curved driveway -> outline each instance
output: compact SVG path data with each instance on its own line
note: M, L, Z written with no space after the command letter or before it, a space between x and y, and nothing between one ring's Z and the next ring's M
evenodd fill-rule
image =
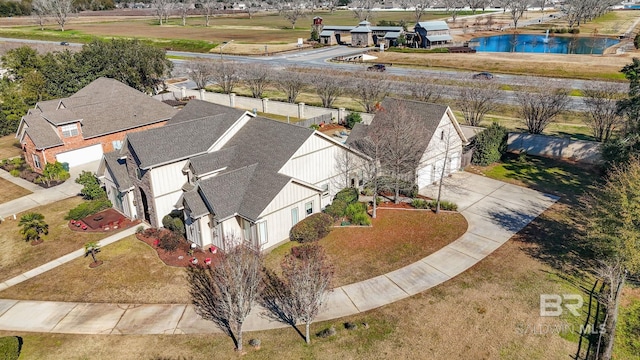
M461 171L445 180L443 198L457 203L461 212L469 224L467 232L458 239L440 250L415 263L389 273L360 282L336 288L329 294L327 304L315 321L323 321L359 313L391 303L429 289L450 279L470 268L498 248L555 202L557 197ZM191 334L220 332L213 324L200 318L191 305L179 304L124 304L24 301L0 299L0 330L82 334ZM256 308L247 319L244 326L245 331L264 330L289 326L264 316L264 309ZM433 197L438 187L426 187L420 192Z

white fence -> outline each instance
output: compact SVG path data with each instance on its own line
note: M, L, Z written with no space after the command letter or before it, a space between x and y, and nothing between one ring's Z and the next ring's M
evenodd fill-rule
M571 160L582 163L593 164L601 162L600 143L594 141L574 140L568 138L540 135L536 135L525 133L509 133L508 140L508 151L526 151L526 154Z
M182 88L171 93L156 96L162 99L174 99L193 98L211 102L218 104L251 111L255 110L260 112L305 119L322 116L330 112L334 122L342 122L350 112L343 108L336 109L311 106L304 103L299 103L295 104L267 99L258 99L250 97L237 96L236 94L226 94L207 92L200 90L190 90ZM364 123L370 123L373 118L373 114L361 113L362 118Z

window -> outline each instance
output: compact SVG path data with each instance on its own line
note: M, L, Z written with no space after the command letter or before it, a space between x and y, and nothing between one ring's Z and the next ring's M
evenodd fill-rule
M321 186L323 195L323 197L325 197L329 195L329 183L327 183Z
M441 133L441 140L444 140L444 130L442 130Z
M293 226L298 223L299 219L298 214L298 208L296 207L297 208L292 208L291 211L292 226Z
M306 203L305 204L305 211L307 216L312 214L313 212L313 201L311 201Z
M264 244L268 242L267 222L265 221L263 222L258 223L258 232L259 236L260 244Z
M34 166L38 169L42 169L41 164L39 156L37 154L33 154L33 158Z
M67 137L77 136L79 134L77 124L72 124L68 125L61 126L62 136L66 138Z

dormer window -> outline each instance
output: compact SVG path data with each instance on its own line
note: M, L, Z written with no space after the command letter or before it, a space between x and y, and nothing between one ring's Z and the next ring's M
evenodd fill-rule
M61 127L62 136L65 138L69 137L76 136L79 134L77 124L68 124L70 125L65 125Z

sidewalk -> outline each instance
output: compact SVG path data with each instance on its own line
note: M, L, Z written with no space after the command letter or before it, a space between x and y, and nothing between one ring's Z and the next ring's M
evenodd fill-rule
M445 180L443 198L457 203L461 213L468 221L468 231L457 240L419 261L398 270L360 282L340 287L328 294L326 305L315 320L323 321L355 314L386 305L432 288L462 273L489 255L554 203L557 197L465 172L460 172ZM188 334L221 333L212 323L204 320L197 315L192 305L178 304L122 304L0 300L0 330L80 334ZM288 325L271 320L261 315L265 310L255 306L244 325L245 332L288 327ZM421 190L421 194L433 197L438 187L432 186Z
M0 177L1 177L15 184L33 192L23 197L1 204L0 205L0 217L7 219L14 215L31 209L40 206L52 203L78 195L82 187L74 181L83 170L94 172L97 170L99 162L92 162L71 169L70 174L70 178L62 184L48 189L43 188L37 185L20 178L14 177L4 170L0 169Z

